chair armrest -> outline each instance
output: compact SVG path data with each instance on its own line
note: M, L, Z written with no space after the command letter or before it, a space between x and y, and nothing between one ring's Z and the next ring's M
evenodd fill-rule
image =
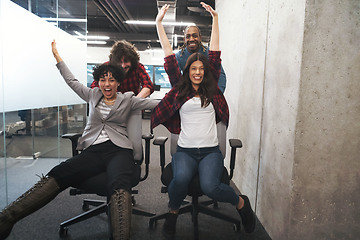
M168 139L168 137L158 137L154 139L153 144L156 145L164 145L165 143Z
M236 152L237 148L241 148L242 147L242 143L241 140L237 139L229 139L230 146L231 148L230 165L230 173L229 177L231 180L233 176L233 172L235 168L235 166Z
M67 134L63 134L61 137L65 139L69 139L71 141L72 145L72 154L73 156L78 155L78 151L76 149L78 143L78 139L80 138L82 134L78 133L69 133Z
M150 154L150 140L154 138L154 135L152 134L144 134L143 136L142 134L142 139L146 140L145 141L145 172L144 176L140 178L140 181L144 181L148 176L149 172Z
M168 139L168 137L157 137L153 142L154 145L158 145L160 148L160 161L161 171L162 173L165 166L165 144Z
M242 147L242 143L241 140L237 139L229 139L230 144L231 148L240 148Z

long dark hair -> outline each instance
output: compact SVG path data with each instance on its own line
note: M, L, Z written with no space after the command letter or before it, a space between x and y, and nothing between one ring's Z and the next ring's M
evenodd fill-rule
M194 91L191 80L190 81L189 71L191 64L196 61L202 61L204 68L204 76L202 81L200 84L198 89L196 93L199 94L201 101L201 107L207 107L212 100L216 92L217 87L217 83L210 69L210 65L207 56L200 53L192 53L187 60L183 73L182 80L176 86L179 92L177 98L181 100L185 99L188 96Z

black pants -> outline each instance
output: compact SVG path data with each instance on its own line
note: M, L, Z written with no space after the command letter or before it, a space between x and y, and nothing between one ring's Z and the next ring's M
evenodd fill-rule
M135 166L133 158L133 150L122 148L115 145L110 141L107 141L103 143L91 146L83 151L79 154L61 163L53 168L47 175L54 178L57 182L62 190L63 190L71 186L76 186L88 178L95 176L103 172L106 172L107 178L107 186L110 197L114 191L114 190L123 189L130 192L131 186L131 179Z

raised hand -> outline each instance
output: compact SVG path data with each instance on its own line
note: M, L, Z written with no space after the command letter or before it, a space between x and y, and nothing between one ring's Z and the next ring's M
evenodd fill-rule
M218 14L210 5L206 4L203 2L201 2L202 7L212 15L213 20L211 34L210 40L209 49L213 51L219 51L219 31L218 18Z
M164 52L165 56L169 56L169 55L173 54L172 48L170 43L165 32L165 30L163 26L162 21L166 13L169 8L169 4L165 4L159 11L156 17L156 26L158 35L162 48Z
M57 49L55 40L53 40L51 44L52 50L53 55L57 62L57 63L62 61L62 59L59 54Z
M156 22L161 22L163 19L166 13L170 6L169 4L165 4L158 12L157 16L156 17Z
M200 2L200 3L205 10L209 12L212 16L213 17L218 16L218 13L209 5L203 2Z

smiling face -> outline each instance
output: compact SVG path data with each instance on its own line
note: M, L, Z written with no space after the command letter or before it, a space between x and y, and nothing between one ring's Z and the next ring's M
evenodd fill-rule
M124 60L124 57L120 58L122 59L117 63L117 65L122 67L125 73L126 75L130 69L132 64L131 65L131 61L128 61Z
M102 76L100 77L98 83L101 90L104 96L104 99L109 101L112 100L116 99L117 93L117 89L120 84L116 81L111 72L107 72Z
M196 90L198 90L199 86L203 80L204 76L204 66L202 61L198 60L196 61L195 61L190 65L189 72L189 77L193 87Z
M193 26L191 26L187 28L184 33L184 40L186 44L186 46L189 52L193 53L197 51L199 49L201 41L201 36L197 27Z

